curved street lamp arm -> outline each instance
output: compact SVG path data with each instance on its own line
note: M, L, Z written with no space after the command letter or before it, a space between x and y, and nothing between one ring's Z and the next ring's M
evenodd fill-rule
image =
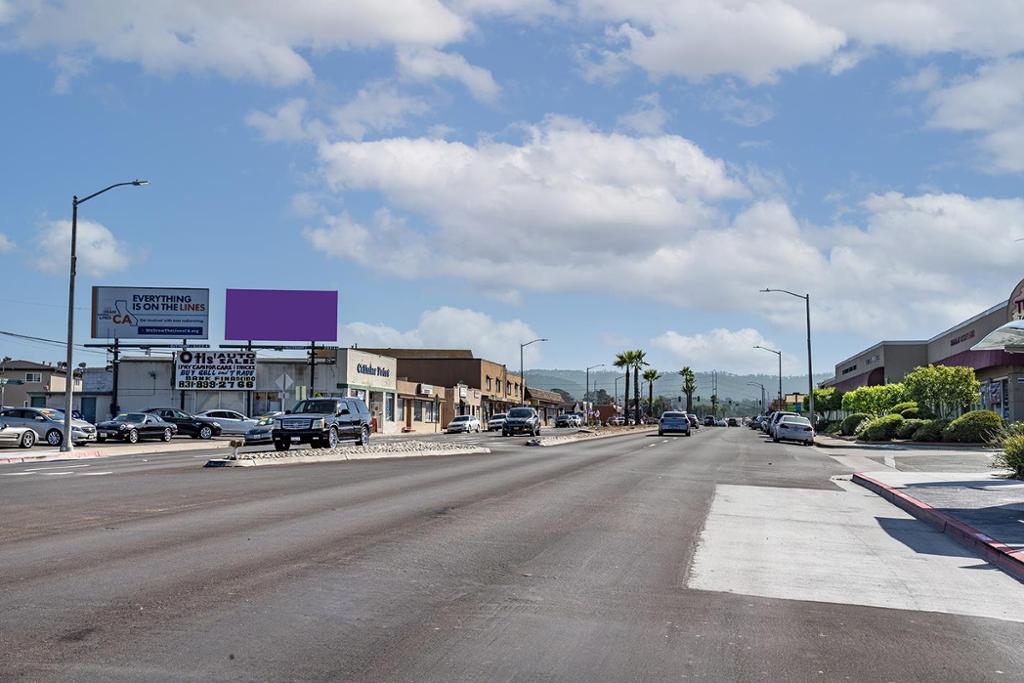
M780 289L767 288L760 290L761 293L776 292L789 294L790 295L802 299L808 299L809 295L801 295L785 289Z
M145 180L136 179L131 181L116 183L91 194L83 198L74 197L73 202L76 205L81 204L95 197L115 188L128 185L141 186L149 183Z

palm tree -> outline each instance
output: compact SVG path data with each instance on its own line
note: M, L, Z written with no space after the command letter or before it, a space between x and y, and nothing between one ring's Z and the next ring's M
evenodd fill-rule
M625 370L625 383L624 406L624 416L629 412L625 407L628 406L629 388L629 371L631 367L630 351L625 351L616 355L613 366Z
M649 369L644 371L643 378L648 384L649 395L648 400L648 408L652 418L654 414L653 407L653 383L661 378L661 374L654 368Z
M682 390L686 397L686 409L687 413L693 413L692 398L696 388L695 374L689 366L681 369L678 374L682 376L683 380Z
M646 361L646 352L638 349L631 352L631 357L634 376L634 418L636 426L640 424L640 420L639 375L641 367L648 365Z

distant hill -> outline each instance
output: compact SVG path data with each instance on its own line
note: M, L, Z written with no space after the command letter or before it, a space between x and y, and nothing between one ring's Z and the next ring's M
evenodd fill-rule
M747 382L755 382L765 385L772 399L777 392L778 376L761 374L741 375L718 372L719 397L724 401L731 399L735 401L760 399L760 387L748 386ZM527 385L546 390L561 389L567 391L575 398L581 398L585 392L586 372L579 370L538 369L526 371ZM662 378L654 383L654 394L669 397L681 396L682 378L674 371L662 371ZM619 377L618 390L620 396L624 387L623 374L604 371L591 371L590 376L591 390L604 389L610 394L614 392L615 378ZM783 393L807 392L807 375L783 376ZM697 390L694 394L706 401L711 394L712 376L711 372L696 372ZM833 376L830 372L815 375L815 384ZM642 396L646 396L646 383L641 380Z

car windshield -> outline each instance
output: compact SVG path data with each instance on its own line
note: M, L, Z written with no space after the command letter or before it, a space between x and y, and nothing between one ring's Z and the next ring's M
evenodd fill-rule
M51 420L64 420L64 415L63 411L55 409L48 409L42 409L39 411L42 415Z
M145 419L145 415L141 413L121 413L114 418L113 422L141 422Z
M810 422L807 418L793 417L787 417L781 420L782 424L794 425L805 426L810 426Z
M506 413L499 413L501 414L496 414L490 419L502 419L506 417Z
M467 421L471 418L468 416L458 416L453 419L453 422L462 422Z
M515 418L531 417L533 413L533 410L529 408L516 408L509 411L508 416Z
M293 413L319 414L334 414L335 410L336 402L332 400L305 400L297 403L293 409Z

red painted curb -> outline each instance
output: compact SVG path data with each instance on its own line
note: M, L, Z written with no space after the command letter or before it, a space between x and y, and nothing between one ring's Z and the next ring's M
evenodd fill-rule
M45 455L38 455L12 456L0 458L0 464L32 463L35 462L46 462L58 460L67 460L103 457L104 453L98 450L80 450L76 449L69 454Z
M949 536L984 559L1019 581L1024 582L1024 551L1019 551L905 493L861 473L855 473L852 477L853 482L871 490L918 519L927 523L941 533Z

